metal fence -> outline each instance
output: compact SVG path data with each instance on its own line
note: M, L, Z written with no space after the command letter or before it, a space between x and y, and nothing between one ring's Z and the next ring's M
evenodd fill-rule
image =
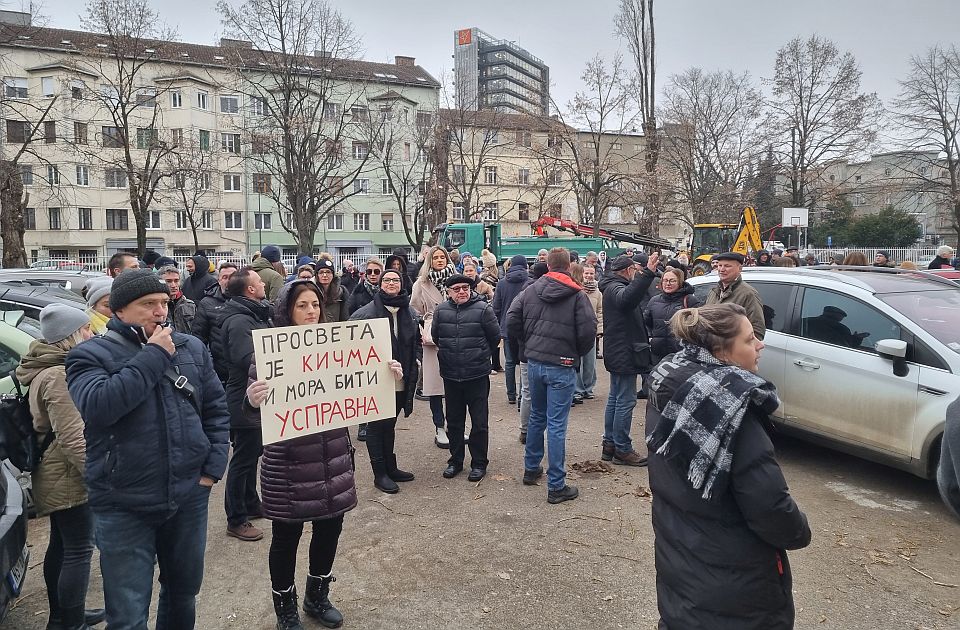
M875 257L877 252L883 251L888 254L891 261L898 263L909 260L918 264L923 263L929 263L936 255L937 248L897 248L875 247L851 247L847 248L809 248L801 252L802 256L813 253L819 261L824 262L834 255L843 256L850 252L856 251L863 252L871 263Z

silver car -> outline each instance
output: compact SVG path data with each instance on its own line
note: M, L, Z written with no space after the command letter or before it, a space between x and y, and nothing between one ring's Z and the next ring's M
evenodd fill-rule
M815 268L744 268L743 279L761 294L767 329L759 367L761 375L777 385L782 403L773 419L784 431L928 478L935 477L947 407L960 393L960 286L930 273L890 269L819 267ZM717 280L715 275L689 279L703 300Z

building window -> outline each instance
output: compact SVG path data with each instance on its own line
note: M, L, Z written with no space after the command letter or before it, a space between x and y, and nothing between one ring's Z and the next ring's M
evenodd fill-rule
M352 155L353 159L358 160L364 159L368 156L369 152L369 147L366 143L362 142L354 141L352 144Z
M127 188L127 175L125 171L121 169L105 169L104 173L105 179L105 188Z
M106 230L128 230L128 211L125 209L106 209Z
M171 102L171 108L182 108L182 94L180 90L175 90L170 92Z
M394 194L395 192L394 188L389 179L385 178L381 178L380 183L381 181L381 194L387 195L388 194Z
M427 184L425 180L419 180L417 187L417 194L422 197L427 196Z
M210 151L210 131L201 129L199 132L199 146L200 150L206 151Z
M519 168L518 171L518 184L525 185L529 185L529 180L530 170L527 168Z
M210 190L212 187L212 177L210 171L204 171L200 173L199 180L199 186L201 190Z
M102 141L102 146L105 148L121 148L124 146L123 139L123 135L119 127L103 126L101 131Z
M240 134L234 133L221 133L221 145L223 150L238 155L240 154Z
M327 215L327 229L333 231L343 231L343 221L344 215L341 213L331 213Z
M494 129L490 129L485 132L485 140L487 143L494 144L498 143L499 139L498 131Z
M220 111L224 114L239 114L239 96L233 95L225 95L220 97Z
M864 193L859 193L854 196L853 206L858 207L865 205L866 201L866 197Z
M363 178L359 178L354 180L353 185L354 193L357 194L365 195L369 193L369 179Z
M344 189L343 178L335 176L327 176L325 179L325 185L329 195L332 197L342 196Z
M35 208L24 208L24 225L26 230L36 230L36 215Z
M403 146L403 160L408 162L411 158L411 145L409 142L405 142Z
M252 177L254 191L258 193L269 193L272 189L272 180L270 174L254 173Z
M82 100L83 94L84 84L79 81L73 81L71 85L71 98L75 100Z
M60 176L59 167L56 165L47 165L47 177L49 185L60 185Z
M171 142L173 146L179 146L183 144L183 128L171 128Z
M255 230L272 230L272 213L261 213L254 213L255 223Z
M82 186L84 187L89 186L89 167L86 165L76 165L76 182L78 186Z
M6 122L6 143L23 144L28 143L32 131L31 126L28 122L8 119Z
M25 186L33 185L33 165L20 165L20 175L22 184Z
M465 204L461 202L458 202L453 204L452 208L453 220L456 221L465 221Z
M621 150L623 145L619 142L613 142L611 145L611 149L614 150Z
M236 173L225 173L223 176L223 190L227 192L241 192L241 175Z
M183 210L176 210L175 213L175 229L180 230L184 230L190 228L187 212Z
M365 107L361 105L355 105L351 107L350 111L353 122L365 122L369 121L369 110Z
M211 230L213 226L212 214L213 214L211 210L203 210L200 215L201 221L201 229L207 230Z
M484 166L484 184L497 184L497 166Z
M518 221L529 221L529 204L524 203L520 203L518 206Z
M60 208L53 207L48 209L49 230L61 230L60 217Z
M856 175L854 179L855 183L861 183L862 181L862 176L860 175Z
M465 165L461 164L453 164L453 182L456 184L461 184L465 182Z
M266 99L262 97L251 97L250 103L250 107L253 114L259 116L264 116L268 115L268 104Z
M204 91L197 91L197 107L202 110L208 110L208 93Z
M92 266L97 264L99 253L97 249L80 249L78 252L78 259L81 264L89 265Z
M562 208L561 204L552 204L548 209L548 216L555 218L562 218Z
M5 93L7 98L25 99L28 95L27 84L27 78L19 77L4 77Z
M109 84L101 84L100 89L101 97L103 100L109 107L114 108L119 104L119 91L116 87Z
M152 210L148 210L145 214L146 224L144 229L151 230L161 230L161 215L160 211Z
M608 222L613 223L620 223L622 220L622 212L621 208L612 206L607 208L607 214Z
M157 145L158 137L158 131L154 128L138 128L136 134L136 143L137 149L149 149L154 147Z
M427 128L431 127L432 123L432 113L426 112L417 112L416 117L416 123L417 127L422 128Z
M554 170L549 173L548 178L548 185L553 186L558 186L562 185L563 181L562 172L558 170Z
M392 213L388 214L381 214L381 230L385 232L392 232L394 229L394 221L393 214Z
M92 208L78 208L78 230L93 230L92 213Z
M152 88L147 88L138 92L135 97L136 105L142 107L156 107L156 90Z
M495 222L499 220L498 206L498 202L489 202L484 204L483 211L483 220L486 221Z
M243 229L242 220L242 212L236 211L226 211L225 216L224 229L231 230L239 230Z
M516 141L519 146L528 147L532 147L532 136L531 132L527 131L516 131Z
M370 215L367 213L356 213L354 216L354 231L370 231Z
M79 145L88 145L88 126L86 123L74 122L74 142Z
M50 144L55 143L57 138L56 129L56 121L44 121L44 140L46 144Z
M327 122L335 122L341 120L342 116L342 105L336 103L324 102L322 112L323 120Z
M889 177L892 173L892 169L890 168L885 168L884 173L884 175Z

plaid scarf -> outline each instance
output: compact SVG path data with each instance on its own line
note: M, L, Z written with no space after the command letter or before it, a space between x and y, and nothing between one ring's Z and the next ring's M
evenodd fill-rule
M445 268L441 270L429 269L428 274L429 279L440 292L442 295L446 295L444 284L444 281L455 273L455 270L452 264L448 264Z
M731 447L749 405L754 404L765 414L773 413L780 404L775 385L748 371L719 361L706 349L681 342L681 350L661 363L654 372L650 386L652 403L657 406L657 393L666 383L679 384L661 411L661 419L646 441L649 449L664 457L684 474L695 490L703 489L702 498L708 501L715 492L723 494L729 481L733 453ZM661 400L668 391L661 392Z

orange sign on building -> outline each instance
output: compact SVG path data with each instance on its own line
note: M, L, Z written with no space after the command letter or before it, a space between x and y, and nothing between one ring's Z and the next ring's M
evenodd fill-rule
M472 29L463 29L458 31L457 32L457 37L458 45L467 45L471 43L472 39Z

